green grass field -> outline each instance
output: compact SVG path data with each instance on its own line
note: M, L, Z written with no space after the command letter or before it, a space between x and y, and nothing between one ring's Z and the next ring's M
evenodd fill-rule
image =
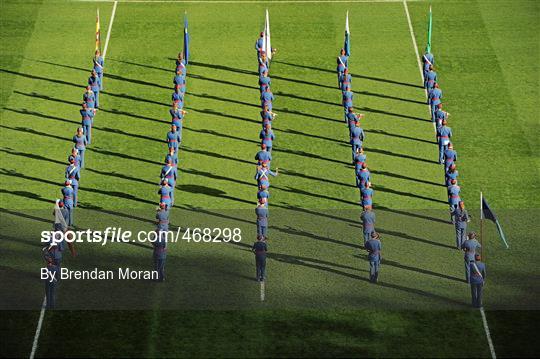
M188 69L185 122L172 224L184 227L239 226L244 234L240 245L179 242L169 248L166 283L77 281L63 281L58 293L59 311L46 311L36 357L81 357L285 357L490 357L480 313L469 308L469 288L463 281L462 254L454 249L453 228L449 223L443 178L409 28L402 2L238 3L120 2L117 7L107 52L104 89L82 180L76 219L79 227L100 229L110 225L151 230L161 163L165 155L174 59L182 47L182 15L188 11L192 55ZM420 52L425 45L427 8L432 4L434 16L433 50L459 157L460 186L477 231L479 194L482 190L499 217L512 248L505 250L491 222L485 225L484 252L489 274L484 303L497 356L535 356L539 344L529 343L539 317L537 218L540 209L538 143L539 27L540 3L533 0L407 2ZM50 227L52 201L58 197L72 136L80 121L78 109L91 64L96 7L100 6L102 38L106 38L113 2L8 1L1 1L0 113L1 293L1 356L28 356L31 348L44 290L37 270L41 265L39 232ZM260 127L254 42L263 24L264 9L270 10L273 46L279 48L271 68L276 138L272 164L281 170L272 181L270 249L265 303L259 301L259 286L253 279L253 256L246 250L254 238L253 210L256 198L253 157L257 150ZM380 286L370 285L360 237L358 196L335 75L335 57L343 43L345 11L350 12L352 51L350 60L356 108L365 113L366 149L375 190L374 203L385 248ZM120 265L149 270L152 253L146 246L80 244L78 258L65 257L64 265L73 268L116 268Z

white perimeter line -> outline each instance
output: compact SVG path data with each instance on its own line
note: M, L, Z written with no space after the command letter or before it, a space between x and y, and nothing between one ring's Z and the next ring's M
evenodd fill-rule
M117 6L118 2L119 1L114 1L114 4L110 21L109 25L106 39L104 47L103 55L103 59L105 59L107 51L113 24Z
M211 0L207 1L199 0L119 0L119 2L128 3L183 3L206 4L259 4L263 3L259 0L248 0L244 1L240 0ZM267 1L266 4L284 4L307 3L391 3L400 2L403 0L337 0L333 1L329 0L285 0L283 1ZM116 0L74 0L72 1L93 2L111 2ZM411 1L424 1L422 0L408 0Z
M46 301L46 297L44 296L41 310L40 315L36 329L31 352L29 358L32 359L34 358L36 350L37 350L38 342L44 317L45 311Z
M489 329L486 316L483 308L481 306L480 311L481 315L485 332L491 354L492 359L496 359L496 355Z
M404 0L403 1L404 8L408 23L410 33L412 41L416 56L418 67L422 81L424 80L422 65L420 60L420 56L417 45L411 20L408 8L407 2L408 1ZM428 108L429 116L431 119L431 108L429 104L428 103ZM428 95L427 90L427 89L424 88L426 99ZM434 129L436 132L436 127L434 122L433 125Z

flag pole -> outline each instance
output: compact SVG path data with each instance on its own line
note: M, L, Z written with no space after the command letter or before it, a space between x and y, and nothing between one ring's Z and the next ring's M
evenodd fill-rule
M483 251L484 247L483 242L483 224L484 220L483 215L483 194L481 190L480 192L480 236L481 254L482 258L484 261L485 263L485 259L483 255Z

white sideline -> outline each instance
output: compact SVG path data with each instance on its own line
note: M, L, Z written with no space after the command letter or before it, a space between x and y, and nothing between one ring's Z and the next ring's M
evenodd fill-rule
M483 308L481 306L480 311L486 336L492 359L496 359L496 354L492 340L489 329L486 316Z
M73 1L90 2L108 2L117 1L127 3L183 3L206 4L244 4L242 3L251 4L260 4L261 0L248 0L244 1L240 0L211 0L207 1L201 0L115 0L75 0ZM287 0L281 1L266 1L266 4L273 4L318 3L395 3L403 1L401 0L326 0ZM411 1L424 1L422 0L408 0Z
M42 304L41 310L34 337L31 352L29 358L34 359L34 357L38 347L38 343L41 330L43 322L46 309L46 296L44 296ZM118 1L114 1L114 4L112 12L111 18L108 29L106 40L104 47L103 58L105 58L106 52L107 50L115 14Z
M406 0L402 0L403 2L404 8L408 23L410 33L412 41L416 56L418 67L422 81L424 80L423 73L422 65L420 60L420 56L414 33L410 16ZM429 115L431 119L431 109L429 104L427 104ZM427 99L427 95L428 97L427 89L424 88L425 95ZM434 130L436 131L435 123L433 123Z
M420 61L420 57L416 41L408 8L407 4L407 0L403 0L404 8L408 23L410 33L417 60L418 66L420 73L421 78L423 79L423 75L422 66ZM486 336L488 343L492 359L496 359L496 355L487 321L485 313L483 308L480 308L481 318L482 316L483 325ZM426 94L427 96L427 90L425 90Z
M114 1L114 3L111 17L109 25L106 39L104 47L103 55L103 59L105 59L107 51L113 24L117 6L118 2L119 1Z
M39 318L35 333L31 352L29 358L32 359L34 358L36 350L37 350L38 342L44 317L45 311L46 301L46 297L44 296L42 304L42 306Z

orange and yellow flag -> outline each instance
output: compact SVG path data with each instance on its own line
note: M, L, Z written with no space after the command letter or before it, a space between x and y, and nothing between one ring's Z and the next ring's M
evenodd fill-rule
M101 41L100 28L100 24L99 9L97 9L96 26L96 33L95 42L96 40L95 48L96 52L98 49L101 53Z

